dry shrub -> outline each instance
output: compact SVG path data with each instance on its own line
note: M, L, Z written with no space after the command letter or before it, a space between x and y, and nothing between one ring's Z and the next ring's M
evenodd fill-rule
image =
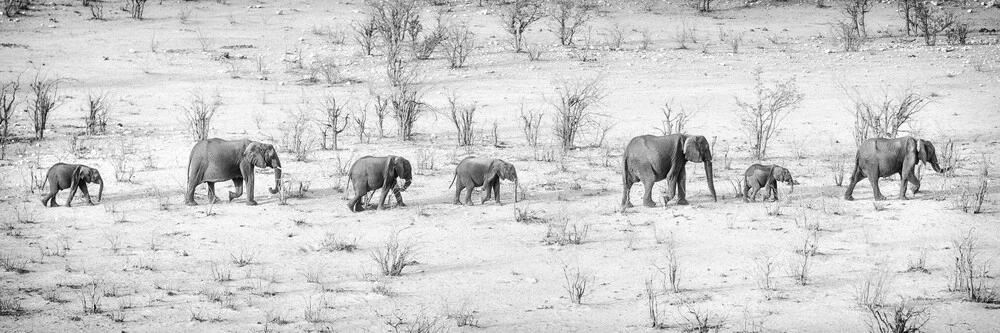
M594 277L582 271L578 268L571 268L565 264L562 268L564 274L565 282L564 288L569 293L571 302L578 304L582 304L582 299L591 289L595 280Z
M286 120L279 125L279 131L281 132L280 145L287 152L292 153L296 161L306 161L310 152L314 145L314 141L309 131L311 119L309 113L301 109L295 109L286 111Z
M419 60L426 60L430 58L441 43L447 39L449 32L449 28L439 15L437 22L437 27L421 39L414 38L412 45L415 58Z
M469 56L474 50L476 46L475 34L471 32L467 24L460 24L447 30L447 35L442 44L449 62L449 68L455 69L464 67L466 61Z
M587 23L592 17L597 8L594 3L588 0L555 0L550 2L546 10L548 16L552 17L554 22L552 30L559 39L561 45L574 45L573 41L574 37L581 27Z
M981 249L979 245L979 236L974 233L975 229L971 229L966 235L959 239L953 240L953 246L955 250L954 266L951 275L952 280L948 290L964 292L966 300L979 303L1000 304L1000 287L993 283L990 274L992 263L990 258L983 259Z
M981 213L988 191L990 160L983 154L983 162L980 170L975 179L971 183L960 188L961 193L957 196L953 198L953 208L967 213L974 214Z
M805 285L808 283L812 265L811 258L817 253L819 236L819 231L815 229L811 230L806 230L800 245L795 248L793 252L797 256L790 262L789 271L790 275L801 285Z
M598 106L607 94L607 90L603 83L603 76L597 76L590 79L567 80L557 81L556 86L558 100L553 103L555 110L553 117L555 121L553 125L554 131L564 150L569 150L575 148L575 139L582 128L591 122L597 114L593 111L593 107Z
M728 41L730 47L733 54L739 54L739 48L743 41L746 32L740 32L735 34L731 35Z
M87 135L93 135L102 134L106 132L106 128L112 112L115 106L114 95L105 91L93 91L87 93L87 101L85 110L87 114L86 121Z
M473 143L474 130L473 132L474 117L477 107L475 102L469 105L459 105L457 94L453 94L447 97L449 105L449 111L448 115L457 129L457 142L459 146L471 146Z
M211 122L222 103L221 96L217 91L211 95L207 95L201 90L191 91L191 100L185 105L178 106L184 113L186 124L194 140L199 141L208 139Z
M676 108L673 105L673 98L672 100L667 101L661 109L664 118L661 122L661 126L659 129L663 136L676 133L684 133L687 125L693 117L700 113L700 108L696 108L690 112L682 105Z
M541 60L541 57L546 51L543 45L539 43L532 44L526 45L524 50L528 57L530 61L536 61Z
M885 305L885 299L890 291L893 277L891 272L884 268L880 268L865 272L859 283L855 285L855 302L860 306L867 309L881 307Z
M870 12L875 2L874 0L848 0L843 2L840 8L842 13L849 22L840 22L842 26L847 25L845 26L851 30L849 33L855 36L862 41L867 39L868 37L866 29L866 14Z
M677 242L672 232L670 232L664 241L667 264L667 268L662 268L654 264L654 267L663 275L663 289L677 293L681 291L680 285L681 277L681 272L679 268L679 264L677 250Z
M935 4L922 1L916 1L912 3L913 9L913 19L918 32L924 37L925 45L930 46L936 45L938 35L955 24L956 20L954 13L949 11L943 11L937 8Z
M910 88L905 88L895 93L891 93L887 88L881 89L880 95L864 93L857 87L851 87L841 86L841 90L847 95L852 104L854 120L853 136L858 144L869 138L893 138L897 137L902 126L911 122L914 116L920 112L930 102L927 98L915 92Z
M372 52L376 45L376 40L377 26L375 25L375 21L373 17L369 17L365 21L353 23L352 27L355 33L355 39L362 49L362 55L371 56Z
M345 130L349 124L349 112L344 111L345 106L337 101L335 97L331 95L327 95L321 100L317 109L321 115L321 119L316 121L320 128L319 129L321 137L320 143L321 149L325 150L328 148L326 144L328 136L332 139L330 149L339 150L339 134Z
M8 138L10 135L11 122L15 113L15 108L18 104L17 99L17 94L21 88L19 78L14 80L0 84L0 159L6 159L6 149L8 142Z
M626 32L628 29L624 28L617 23L613 23L611 27L605 30L604 36L606 44L610 50L621 50L625 42L626 36Z
M511 0L500 8L500 20L503 27L512 37L512 45L516 53L522 52L524 35L530 25L539 20L545 16L543 9L543 1L539 0Z
M408 242L400 242L399 238L400 230L390 234L381 246L371 251L370 256L376 263L380 269L382 274L386 276L400 276L405 267L414 263L413 258L415 250L415 244Z
M130 13L130 14L133 19L142 20L143 18L144 12L146 5L147 0L126 0L125 10Z
M44 139L44 133L47 128L47 123L52 111L62 104L58 89L60 84L67 80L60 78L49 78L40 73L36 73L28 88L32 99L28 105L27 110L30 116L30 120L33 126L35 139Z
M794 77L781 81L772 81L768 87L761 77L762 70L758 68L754 71L753 76L755 84L752 91L753 99L746 101L737 98L736 102L738 107L735 111L740 123L740 129L749 143L751 156L758 161L766 158L769 142L780 133L783 120L794 110L798 108L803 99L803 95L799 91Z
M866 308L871 316L868 322L871 332L880 333L913 333L922 332L925 325L929 319L926 309L918 308L903 300L898 303L890 306L882 307L873 306Z

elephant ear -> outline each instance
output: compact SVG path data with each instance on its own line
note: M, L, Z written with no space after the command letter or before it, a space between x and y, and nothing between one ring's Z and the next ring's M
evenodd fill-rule
M500 167L501 163L496 160L492 160L489 165L486 173L483 180L484 184L489 182L497 176L500 172Z
M683 143L683 152L687 161L698 163L711 160L711 153L708 146L707 139L703 136L699 136L688 136Z
M75 189L81 181L85 181L82 177L83 170L84 166L80 165L79 165L74 168L74 169L71 176L71 183L70 187L71 189Z
M919 162L924 162L928 161L927 150L925 146L928 143L925 141L920 139L916 139L916 150L918 161Z
M243 159L252 165L262 167L258 164L262 162L262 144L255 142L251 141L246 147L243 153Z
M788 170L782 167L778 166L774 166L772 172L773 177L778 181L783 182L787 182L790 176L790 174Z

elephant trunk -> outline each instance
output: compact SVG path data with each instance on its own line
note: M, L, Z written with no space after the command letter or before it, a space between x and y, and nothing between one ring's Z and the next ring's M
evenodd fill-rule
M932 159L930 162L931 165L934 170L939 173L943 173L949 170L950 170L951 167L941 168L937 162L937 160L936 159Z
M412 182L412 178L410 179L405 179L405 181L403 185L400 189L401 193L403 191L406 191L409 186L410 186Z
M789 179L788 183L790 188L790 192L788 193L794 193L794 189L795 181L790 178Z
M99 185L98 202L102 202L103 191L104 187L103 179L99 178L97 181L97 185L98 183Z
M282 171L280 161L276 155L271 162L271 166L275 171L275 188L269 188L269 192L272 194L277 194L281 187Z
M704 163L705 167L705 171L709 190L713 198L713 201L717 202L717 198L716 191L714 185L714 175L712 167L712 161L705 161Z

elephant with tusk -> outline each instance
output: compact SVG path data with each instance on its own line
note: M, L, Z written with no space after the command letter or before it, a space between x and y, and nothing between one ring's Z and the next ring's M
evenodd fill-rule
M56 194L63 189L70 189L69 198L67 199L66 206L71 208L71 202L78 188L82 192L88 204L93 205L86 183L93 183L99 185L98 202L102 202L103 189L104 185L103 180L98 170L84 165L58 163L49 168L45 181L49 184L49 194L42 199L43 206L54 207L58 207L56 200Z
M680 134L672 134L664 136L643 135L633 138L626 147L623 156L623 186L622 209L632 207L630 200L630 190L633 184L641 181L644 186L643 202L646 207L651 207L655 206L652 196L652 190L655 182L668 179L667 194L664 198L664 205L673 198L675 191L678 198L677 204L682 205L688 204L686 197L686 171L685 167L687 162L704 163L705 171L708 185L713 201L717 201L713 177L711 148L705 136Z
M208 184L208 198L213 203L221 202L215 193L215 183L224 181L233 180L237 192L229 192L229 202L242 195L245 183L247 195L247 205L256 205L254 198L254 187L255 181L254 168L265 168L269 167L275 169L275 187L268 190L272 194L276 194L280 190L282 174L281 163L275 148L271 145L245 139L232 141L214 138L198 142L193 148L189 157L187 190L185 196L185 204L192 206L198 204L194 199L195 188L203 182Z

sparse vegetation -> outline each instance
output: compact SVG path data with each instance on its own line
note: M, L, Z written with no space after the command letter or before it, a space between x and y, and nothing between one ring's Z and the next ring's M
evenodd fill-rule
M582 271L578 268L570 268L567 264L562 267L565 280L565 285L564 287L569 294L571 302L578 304L582 304L583 297L592 289L594 281L594 277Z
M553 104L555 111L553 115L554 120L554 131L564 150L570 150L575 148L575 140L581 129L592 121L597 114L593 111L594 107L598 106L607 95L607 91L603 84L603 76L597 76L589 79L569 80L563 80L556 83L557 100Z
M15 107L19 104L17 100L17 94L20 89L20 78L0 84L0 159L6 159L7 147L9 141L11 125L15 111Z
M850 88L841 86L841 90L848 96L852 103L854 119L853 134L855 141L859 144L869 138L894 138L898 136L900 128L905 124L909 124L913 120L914 116L923 110L930 101L926 97L913 91L912 88L905 88L894 94L889 92L887 88L883 88L878 95L865 93L859 88Z
M314 140L310 133L312 119L307 111L300 109L292 109L285 112L286 121L279 125L279 130L281 134L280 141L280 146L286 151L293 154L296 161L304 161L308 160L309 154L314 146Z
M784 80L774 81L767 85L761 76L762 70L757 68L753 74L755 84L752 90L752 99L744 101L738 98L736 100L737 107L736 114L739 120L740 128L749 144L751 157L757 160L766 159L769 142L780 133L782 121L793 111L798 108L803 99L803 95L799 91L794 77Z
M349 123L349 112L344 111L345 105L338 103L337 99L332 95L328 95L321 100L317 109L321 113L321 118L316 121L320 128L321 137L320 144L322 150L328 149L327 144L327 137L330 136L332 145L328 148L335 150L339 150L338 139L340 133L346 130Z
M403 269L408 266L413 264L413 257L415 253L415 245L407 241L401 243L399 239L400 230L389 235L382 245L370 252L370 256L376 263L380 269L382 274L386 276L398 276L402 275Z
M871 332L878 333L895 333L922 332L924 327L929 320L927 311L911 304L904 300L900 302L887 307L871 306L866 309L871 317L869 318L868 323Z
M106 132L106 128L112 112L115 106L114 101L115 96L109 92L103 91L87 92L87 101L85 110L87 114L86 120L87 134L92 135L102 134Z
M459 24L448 29L445 37L442 43L446 56L449 62L449 67L453 69L464 67L468 58L475 49L476 43L475 34L471 32L467 24Z
M477 107L475 102L468 105L460 105L457 96L453 94L452 96L448 96L449 111L448 115L452 122L455 126L457 131L457 142L459 146L471 146L473 143L474 132L473 128L475 112Z
M676 133L684 133L688 123L700 112L700 108L690 112L682 105L676 108L673 105L673 99L667 101L661 109L664 118L661 122L661 126L659 129L663 136Z
M982 158L982 164L976 178L966 185L962 186L957 190L961 192L952 199L953 207L958 210L972 214L977 214L981 212L989 190L989 169L991 164L988 158L984 154Z
M938 9L936 5L922 1L912 1L913 15L913 20L917 31L924 37L925 45L930 46L936 45L938 35L954 25L956 21L954 13Z
M511 35L512 39L511 43L516 54L523 51L524 39L524 34L530 25L544 17L543 2L540 0L511 0L501 7L499 14L501 23L505 31Z
M589 0L555 0L550 1L546 9L548 16L552 17L554 22L552 30L558 38L561 45L565 46L574 44L574 38L579 29L587 23L592 17L597 8L596 5Z
M142 20L143 18L147 0L126 0L126 4L125 7L127 12L129 12L132 18L138 20Z
M32 98L27 108L34 131L34 137L37 139L44 139L44 135L48 125L48 121L51 114L62 102L61 96L59 94L59 85L66 79L58 78L50 78L37 72L33 79L29 84L28 88Z
M951 273L951 281L949 285L949 290L962 292L966 300L981 303L1000 304L1000 287L990 278L991 264L991 258L983 259L980 244L980 237L971 230L966 235L953 241L954 254L954 266Z
M209 133L212 120L222 103L221 96L218 92L208 95L201 91L191 91L190 101L183 105L177 105L184 114L186 124L193 140L198 141L208 139L210 135Z

